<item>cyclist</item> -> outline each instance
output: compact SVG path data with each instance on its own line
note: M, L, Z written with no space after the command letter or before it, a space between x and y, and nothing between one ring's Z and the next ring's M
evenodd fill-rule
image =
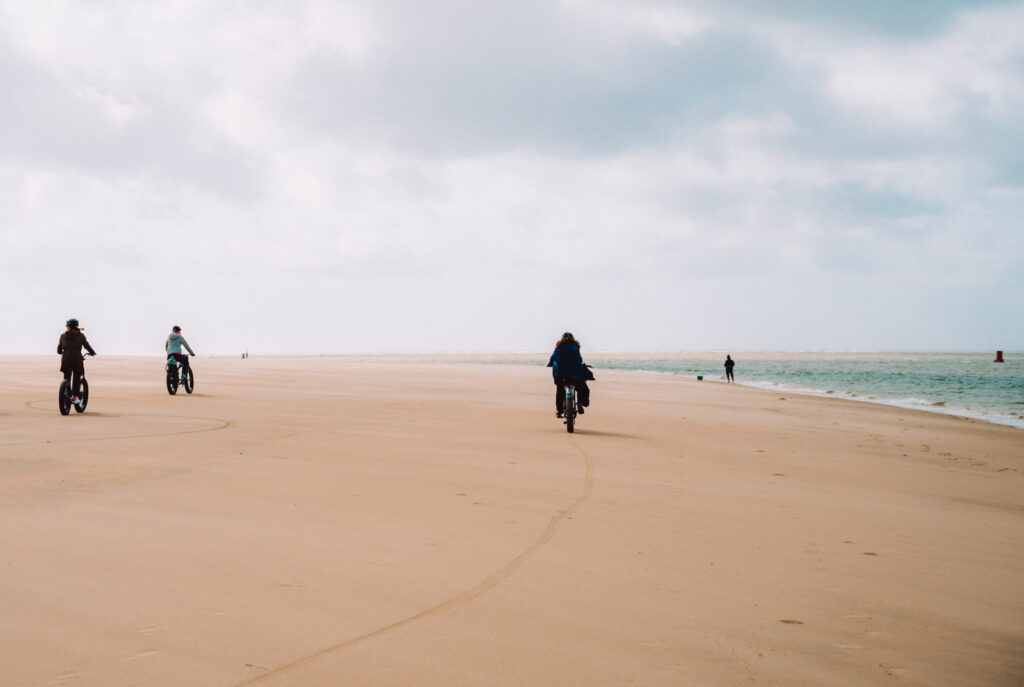
M190 370L188 356L184 355L181 350L182 346L187 350L189 355L195 355L188 343L181 334L181 326L174 325L165 345L165 350L169 357L173 357L182 367L182 373L185 378L189 377Z
M580 351L580 345L571 332L565 332L557 342L547 365L552 368L553 379L556 386L556 417L563 417L564 413L565 393L565 385L570 384L576 388L578 397L578 412L584 415L584 408L589 406L590 391L586 381L595 379L588 365L583 363Z
M82 353L83 347L91 357L96 355L79 326L79 320L72 318L66 321L66 330L60 337L57 349L57 353L62 356L60 369L64 376L65 381L71 381L72 404L78 405L81 401L81 381L84 374L84 359Z

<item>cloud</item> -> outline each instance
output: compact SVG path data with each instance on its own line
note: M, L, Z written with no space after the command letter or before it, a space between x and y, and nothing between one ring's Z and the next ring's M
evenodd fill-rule
M69 307L117 330L128 351L147 345L121 314L159 330L165 317L202 323L211 342L229 351L253 337L251 322L277 323L258 334L267 350L354 350L384 338L411 348L544 345L570 309L577 329L617 347L784 346L834 345L813 326L854 332L865 347L938 336L923 323L969 313L968 302L997 320L1020 311L1023 240L1020 236L1024 141L1017 122L1024 103L1022 9L1014 3L724 3L537 1L510 4L374 2L220 3L0 5L0 84L13 97L0 111L0 286L60 321ZM904 322L872 317L896 293L918 313ZM70 267L88 276L74 293L59 286ZM693 312L705 325L696 333L671 312ZM956 312L947 309L949 289L961 291ZM1007 294L1001 308L987 297L992 292ZM567 307L564 284L575 284Z
M767 22L810 29L819 34L875 38L883 38L890 41L910 41L950 31L964 13L983 7L999 8L1016 6L1015 0L986 0L982 2L971 0L907 0L897 3L880 0L865 0L857 3L839 2L822 2L818 0L781 0L767 4L756 0L727 0L723 3L712 0L700 0L699 6L717 10L734 21L760 24Z
M309 122L322 135L343 137L351 131L382 145L429 155L467 156L519 148L563 151L565 155L601 155L669 140L695 120L724 112L752 97L751 89L766 84L765 72L774 62L771 54L746 36L719 30L703 18L685 16L678 10L640 5L595 6L582 3L563 3L550 12L546 2L467 12L438 21L433 15L408 17L399 25L416 29L383 36L374 52L357 66L320 54L302 63L285 102L293 107L283 114L287 120Z

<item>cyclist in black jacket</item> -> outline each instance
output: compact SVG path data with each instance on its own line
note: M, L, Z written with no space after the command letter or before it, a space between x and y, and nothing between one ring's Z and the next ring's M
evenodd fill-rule
M71 380L72 390L72 403L76 405L80 403L81 389L81 381L84 374L84 359L82 353L82 347L86 350L90 356L96 355L79 326L78 319L72 318L66 321L66 330L60 337L57 349L57 353L61 355L61 371L64 375L65 380Z
M571 384L576 388L578 396L578 412L583 415L585 407L589 406L590 391L586 381L594 379L593 373L583 362L580 350L580 345L571 332L565 332L556 344L547 366L552 368L553 379L556 386L556 417L562 417L564 413L565 391L565 384Z

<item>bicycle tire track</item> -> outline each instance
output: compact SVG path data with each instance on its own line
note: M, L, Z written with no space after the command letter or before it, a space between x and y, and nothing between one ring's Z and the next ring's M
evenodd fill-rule
M588 500L593 490L593 462L591 457L570 435L569 439L573 447L583 455L585 464L584 484L580 494L567 508L557 511L550 519L545 529L535 541L496 572L472 587L438 604L413 615L391 623L361 635L327 647L283 665L272 669L263 674L238 683L233 687L243 687L256 684L313 662L328 655L426 618L445 612L468 602L495 587L515 573L526 561L552 539L562 521L568 518Z
M74 443L102 441L111 441L127 439L152 438L183 435L221 430L230 427L235 423L228 420L194 416L169 416L179 419L220 423L216 426L169 432L163 432L136 434L115 435L96 437L74 438L39 441L31 441L4 443L0 443L1 447L47 444ZM143 419L167 420L168 416L146 415L136 415L131 417ZM49 400L25 401L26 406L34 410L48 410L31 405L35 403L49 403Z

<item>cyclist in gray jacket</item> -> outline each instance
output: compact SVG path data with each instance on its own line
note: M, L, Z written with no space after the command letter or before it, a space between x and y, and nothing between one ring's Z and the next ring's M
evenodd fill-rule
M174 357L182 367L183 374L186 378L190 374L190 370L188 357L182 353L182 346L187 350L189 355L196 355L182 335L180 326L175 325L165 344L165 349L169 357Z

